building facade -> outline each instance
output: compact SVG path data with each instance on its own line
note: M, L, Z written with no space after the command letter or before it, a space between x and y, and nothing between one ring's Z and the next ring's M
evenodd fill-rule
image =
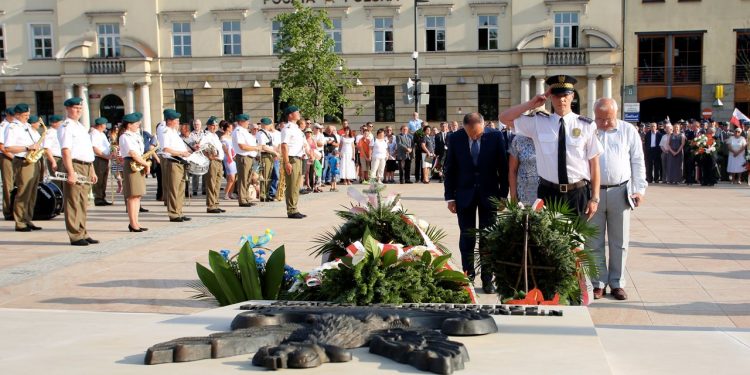
M748 19L750 1L744 0L640 0L625 2L625 50L623 100L627 103L640 103L640 118L645 121L659 121L670 115L671 120L708 117L721 121L728 121L735 106L747 114L750 110L750 80L748 74L750 66L750 23Z
M163 108L177 108L187 120L215 115L229 119L244 111L255 119L279 113L279 91L270 86L280 64L272 43L279 26L273 20L277 14L292 10L290 0L219 0L215 1L137 0L122 2L111 0L36 0L4 3L0 13L0 106L27 101L38 114L61 113L64 98L76 95L86 98L84 122L103 116L116 123L125 112L143 111L145 123L152 126L160 120ZM563 73L577 77L575 110L585 115L593 115L593 101L601 96L620 98L623 54L622 7L619 2L583 0L432 0L418 5L416 40L421 79L430 83L430 105L420 107L422 118L432 121L460 119L466 112L479 111L492 120L503 109L544 91L544 77ZM415 105L403 102L401 85L414 75L414 0L302 0L304 5L326 10L335 27L328 32L336 42L335 51L342 54L349 68L362 75L347 97L352 101L352 108L343 108L343 116L354 124L365 122L402 123L409 119Z

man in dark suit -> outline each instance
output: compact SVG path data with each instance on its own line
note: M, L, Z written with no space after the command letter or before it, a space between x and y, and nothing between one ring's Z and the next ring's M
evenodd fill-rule
M484 119L480 113L469 113L464 118L464 127L447 138L448 147L444 170L444 196L450 211L457 215L460 232L459 248L462 256L462 268L472 280L475 275L474 250L477 239L470 232L477 227L477 211L479 219L479 230L491 224L496 209L490 201L490 197L505 199L509 191L507 145L500 131L485 128ZM482 243L480 243L481 278L484 292L490 294L495 292L490 267L481 260Z
M441 183L444 181L443 174L443 167L446 154L447 146L447 140L449 128L447 122L441 122L440 127L440 132L435 135L435 152L438 161L436 169Z
M645 150L646 164L646 178L649 183L658 182L661 178L661 172L662 168L661 163L661 152L660 143L663 135L657 129L656 123L651 123L649 132L646 132L643 149Z

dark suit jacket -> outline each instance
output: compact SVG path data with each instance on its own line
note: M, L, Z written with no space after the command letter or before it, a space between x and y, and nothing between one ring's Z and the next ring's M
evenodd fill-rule
M509 190L508 175L508 147L501 132L492 129L486 128L481 140L478 166L474 166L470 152L470 146L468 134L462 129L452 133L448 139L448 151L444 168L444 197L446 201L455 200L458 209L466 208L473 200L478 198L481 205L491 208L490 197L506 198Z
M448 132L442 132L435 135L435 154L439 156L442 156L445 152L445 146L447 142L448 134ZM445 141L442 139L445 138Z
M645 134L643 146L643 150L646 151L650 149L651 145L650 141L651 139L651 135L652 133L650 131ZM663 134L657 131L656 136L656 147L658 148L662 138Z

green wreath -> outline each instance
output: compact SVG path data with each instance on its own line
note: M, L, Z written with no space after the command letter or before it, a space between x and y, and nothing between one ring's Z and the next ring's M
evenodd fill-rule
M499 211L493 225L479 232L480 240L480 252L484 254L484 261L488 262L494 274L496 287L501 300L522 297L525 284L523 274L523 259L525 235L525 221L528 214L528 277L529 289L539 288L548 300L556 293L560 296L560 304L580 304L581 292L577 277L580 263L580 270L590 276L594 276L598 274L592 253L586 248L575 253L572 249L581 248L586 239L596 234L596 228L580 218L566 203L553 202L538 212L529 207L523 208L512 201L505 210Z

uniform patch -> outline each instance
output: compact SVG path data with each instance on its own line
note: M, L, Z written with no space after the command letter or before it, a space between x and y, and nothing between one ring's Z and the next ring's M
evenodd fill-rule
M572 136L575 137L579 137L581 134L581 129L579 128L576 128L572 129Z

